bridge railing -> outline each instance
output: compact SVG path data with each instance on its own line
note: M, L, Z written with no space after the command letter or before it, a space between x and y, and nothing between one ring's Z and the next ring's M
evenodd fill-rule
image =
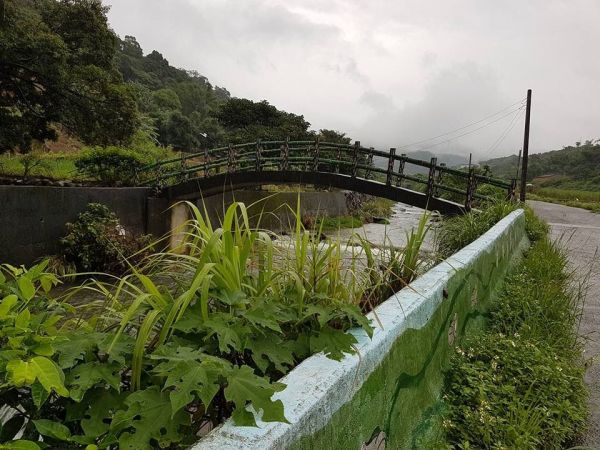
M464 204L466 209L470 209L476 200L491 200L499 195L508 198L514 198L516 180L509 182L476 173L473 167L466 171L447 167L433 158L429 161L412 158L404 154L397 155L394 148L384 151L361 146L357 140L353 145L320 141L296 141L287 139L283 141L264 141L224 146L165 160L144 167L138 175L142 184L161 188L194 179L210 177L221 174L245 171L295 171L336 173L355 178L370 180L392 186L422 191L429 197L442 198ZM407 172L407 165L418 166L420 173Z

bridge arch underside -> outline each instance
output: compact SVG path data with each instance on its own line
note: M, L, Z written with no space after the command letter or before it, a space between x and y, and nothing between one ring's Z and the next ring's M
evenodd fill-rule
M424 193L367 179L355 178L345 174L325 172L286 171L262 171L258 172L243 172L218 174L209 177L192 179L163 189L162 194L171 201L190 200L195 200L242 188L273 184L287 184L312 185L327 188L334 188L358 192L378 197L385 198L421 208L439 212L446 215L455 215L464 213L465 209L463 205L444 199L428 196Z

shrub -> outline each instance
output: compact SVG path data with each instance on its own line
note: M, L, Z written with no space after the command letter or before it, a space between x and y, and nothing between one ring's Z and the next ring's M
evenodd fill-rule
M114 186L115 185L131 185L137 183L137 172L148 163L148 159L138 152L117 147L95 147L84 151L80 157L75 161L75 165L81 174L99 181L103 184Z
M92 203L80 214L75 222L66 224L67 234L60 242L65 262L74 264L78 271L92 272L124 273L128 268L128 259L135 255L132 262L139 260L142 256L141 251L149 245L150 236L136 236L126 231L120 224L117 216L102 204Z

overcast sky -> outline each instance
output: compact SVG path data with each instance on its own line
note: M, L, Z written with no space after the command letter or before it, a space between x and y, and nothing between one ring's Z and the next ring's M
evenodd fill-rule
M331 128L346 132L351 137L376 148L400 147L468 125L502 110L498 115L448 136L403 148L404 152L440 143L430 151L461 153L472 151L482 158L517 153L522 144L524 113L507 107L525 97L527 88L533 89L531 152L537 152L560 148L580 140L600 138L600 0L239 0L108 0L110 25L121 36L134 35L147 53L155 48L176 67L198 70L214 84L227 88L233 96L258 100L265 99L281 109L304 115L314 129ZM490 123L495 122L469 135L453 138Z

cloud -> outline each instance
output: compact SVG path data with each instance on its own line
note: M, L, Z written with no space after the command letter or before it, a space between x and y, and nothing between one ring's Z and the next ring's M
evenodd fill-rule
M479 0L434 1L404 0L181 0L106 0L112 7L108 18L119 35L134 34L146 51L157 49L175 66L198 70L214 84L226 87L236 96L267 100L281 108L304 115L316 128L336 128L366 143L387 147L430 137L484 117L524 96L528 87L534 89L531 148L535 151L548 150L599 135L600 103L590 99L600 98L600 59L594 57L600 36L600 3L596 0L507 0L503 2L483 2ZM439 147L446 152L461 148L485 153L507 124L502 123ZM518 123L492 155L518 152L522 127Z

